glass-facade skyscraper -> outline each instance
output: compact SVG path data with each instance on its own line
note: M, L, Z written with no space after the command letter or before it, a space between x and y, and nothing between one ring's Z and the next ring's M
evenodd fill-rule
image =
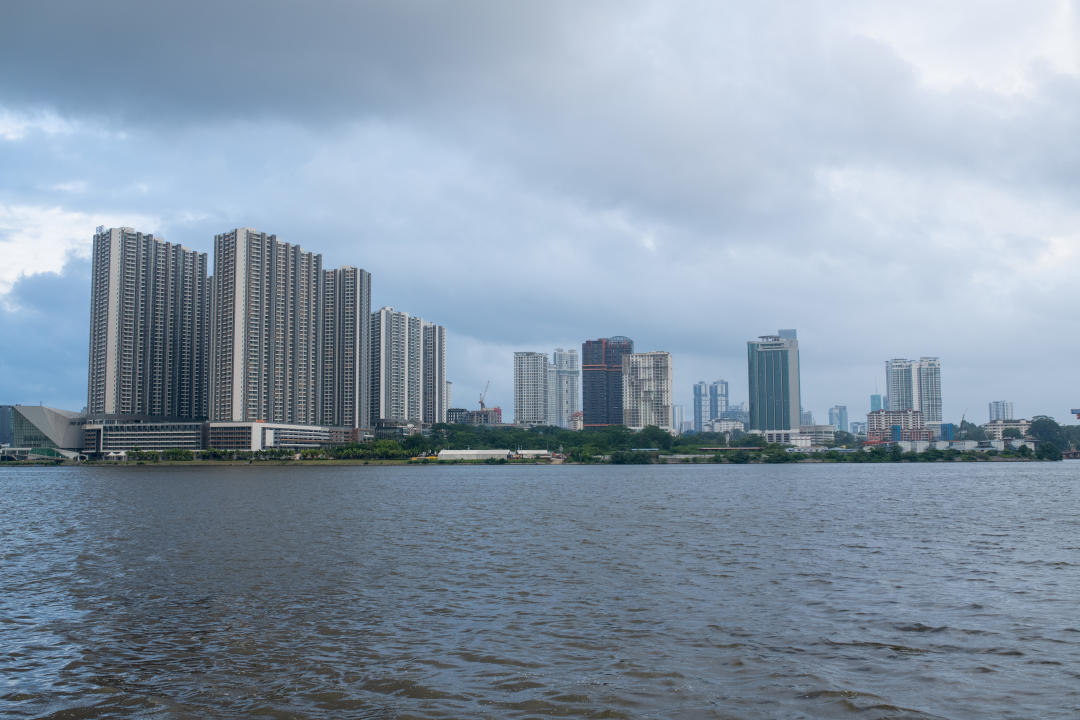
M633 340L624 336L616 336L585 341L582 346L582 393L583 427L593 427L623 424L623 356L633 352Z
M748 342L748 379L750 414L749 430L798 430L800 423L800 381L798 340L794 337L794 331L786 331L793 336L767 335Z

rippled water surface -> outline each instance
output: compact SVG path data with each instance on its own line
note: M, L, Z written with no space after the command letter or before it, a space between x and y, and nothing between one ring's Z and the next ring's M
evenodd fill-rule
M1080 462L1054 464L578 467L98 468L0 468L0 717L221 717L522 718L526 717L693 718L1043 718L1080 716Z

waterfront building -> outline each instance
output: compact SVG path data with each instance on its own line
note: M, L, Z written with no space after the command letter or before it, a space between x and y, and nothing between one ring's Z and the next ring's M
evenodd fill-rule
M1014 419L1013 403L1010 401L991 401L989 404L989 421L992 422L1000 420L1005 421Z
M887 410L918 410L922 412L927 423L940 423L942 419L941 358L924 356L917 361L899 358L886 361L886 381L888 392Z
M83 438L82 427L86 417L81 413L42 406L14 405L12 409L12 447L56 452L37 453L43 455L74 457L83 448Z
M835 436L836 428L831 424L827 425L817 425L801 426L799 430L800 437L809 440L809 445L813 447L829 447L835 443Z
M671 353L662 351L641 353L628 353L623 356L622 404L623 412L623 425L633 429L655 426L670 432L675 430L672 421L672 384L673 378Z
M754 430L785 430L797 432L800 425L800 378L798 341L790 331L792 337L772 336L767 335L748 342L749 429Z
M868 413L867 418L867 439L871 442L910 441L926 441L933 440L932 433L926 426L922 411L911 409L903 410L884 410Z
M829 424L838 431L848 432L848 413L846 405L837 405L829 409Z
M321 424L359 428L370 428L371 390L371 275L362 269L345 266L323 272L320 376Z
M411 422L421 422L422 413L423 369L423 327L421 319L389 307L384 307L371 314L371 408L370 415L372 423L381 420Z
M580 376L579 357L577 349L569 349L557 348L554 353L555 383L555 425L565 428L570 428L571 417L580 410Z
M704 424L714 418L710 413L708 387L704 381L700 381L695 383L692 389L693 415L693 428L695 432L702 432L704 428Z
M214 271L211 307L210 417L215 421L260 421L282 423L315 424L319 418L319 331L321 315L322 256L278 240L276 236L245 227L215 236Z
M148 451L161 451L174 449L199 450L204 448L206 440L204 433L208 423L200 422L169 421L163 422L139 422L120 420L89 421L83 428L83 451L88 454L104 455L135 450Z
M981 426L986 433L988 439L995 441L1000 441L1004 439L1004 432L1007 430L1013 430L1018 432L1021 438L1025 437L1029 430L1031 423L1025 419L1010 419L999 419L993 420Z
M427 321L421 321L423 349L422 354L422 402L421 421L428 424L445 423L448 403L446 373L446 327Z
M584 341L582 348L582 402L584 427L594 427L623 424L623 355L633 353L633 342L629 337L616 336Z
M722 418L728 410L729 398L729 390L727 381L723 380L716 380L709 385L709 406L708 419L712 420Z
M182 418L205 418L208 412L207 389L209 326L209 291L206 255L126 227L106 229L98 226L93 239L87 403L87 412L92 415L135 415Z
M526 351L522 351L514 353L514 424L545 424L548 418L547 405L548 399L548 359L545 353Z

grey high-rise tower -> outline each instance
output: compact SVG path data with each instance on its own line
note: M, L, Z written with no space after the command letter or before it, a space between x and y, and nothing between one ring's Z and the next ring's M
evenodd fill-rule
M514 352L514 423L543 424L548 422L549 378L549 362L546 353L527 351Z
M338 269L323 271L320 353L320 408L321 424L357 428L370 428L371 356L370 343L371 329L371 275L364 270L349 266L344 266Z
M941 362L939 358L923 356L917 361L900 358L891 359L886 362L886 381L888 393L888 411L920 410L926 423L940 423L942 418Z
M127 227L107 229L99 227L94 235L93 250L87 408L89 415L135 415L192 419L207 417L207 375L209 318L207 268L207 256Z
M371 421L386 420L431 423L446 422L447 405L446 358L446 331L444 327L386 306L371 314Z
M710 400L708 392L708 385L703 381L699 381L693 385L692 392L693 428L695 432L702 432L705 423L713 419L713 417L710 413Z
M798 340L794 336L794 331L783 331L791 337L771 336L762 336L757 340L748 341L748 378L750 413L750 430L797 430L800 426L800 377Z
M422 422L427 423L445 423L448 405L446 373L446 331L444 327L431 322L421 321L423 349L422 354Z
M211 308L211 419L221 421L263 421L314 424L320 419L319 374L318 368L322 297L322 256L301 250L300 246L279 241L276 236L246 228L241 228L215 236L214 275Z
M554 352L555 384L555 408L554 419L557 426L569 429L571 416L579 411L580 403L579 399L580 395L579 385L580 373L578 353L577 349L567 349L557 348Z

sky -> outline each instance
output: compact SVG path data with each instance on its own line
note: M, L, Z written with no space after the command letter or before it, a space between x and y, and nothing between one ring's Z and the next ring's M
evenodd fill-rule
M781 328L798 328L803 405L823 423L832 405L845 404L853 421L869 409L869 394L883 392L885 359L940 356L945 419L985 421L990 400L1012 400L1018 416L1051 415L1065 423L1080 402L1076 321L1080 276L1080 3L1058 1L756 2L350 2L74 0L10 0L0 5L0 401L79 409L85 404L91 243L95 226L129 226L210 253L214 234L249 226L323 254L324 266L357 265L373 273L373 306L391 306L447 326L452 405L473 408L487 380L488 400L511 418L513 351L578 347L585 338L630 335L638 351L672 352L677 402L689 408L693 382L727 379L733 403L746 399L746 341Z

